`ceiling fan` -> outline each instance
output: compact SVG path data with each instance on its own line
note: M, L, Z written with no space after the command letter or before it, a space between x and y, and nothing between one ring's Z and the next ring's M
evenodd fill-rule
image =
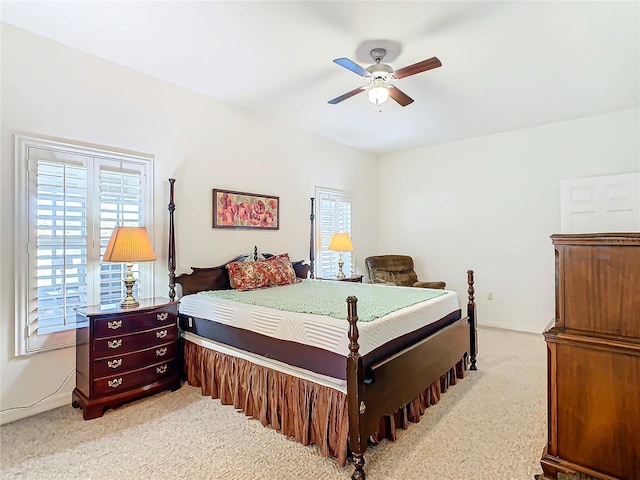
M369 101L375 105L380 105L386 102L390 97L403 107L411 104L414 100L395 86L392 82L396 80L442 66L439 59L435 57L395 70L389 65L381 63L387 52L385 48L374 48L369 52L375 63L365 69L348 58L339 58L332 60L337 64L363 77L367 84L357 88L329 101L328 104L336 104L364 91L368 92Z

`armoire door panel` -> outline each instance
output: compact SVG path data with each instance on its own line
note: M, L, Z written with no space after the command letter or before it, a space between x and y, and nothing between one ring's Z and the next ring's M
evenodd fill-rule
M556 360L562 367L557 370L557 453L559 457L570 459L576 463L613 476L623 474L621 478L637 480L640 470L640 401L640 356L578 346L557 344Z
M562 314L565 328L605 334L640 338L640 259L640 247L625 247L627 255L623 255L619 247L595 246L577 246L564 251L564 260L565 268L563 281L564 285L564 308ZM628 255L628 251L636 249L637 255Z

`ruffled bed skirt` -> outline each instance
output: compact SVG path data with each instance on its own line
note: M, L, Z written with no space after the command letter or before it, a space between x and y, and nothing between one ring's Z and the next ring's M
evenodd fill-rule
M275 429L285 435L293 437L304 445L315 444L326 457L337 457L340 466L345 466L348 453L348 419L347 396L340 391L254 364L249 361L218 352L185 340L184 351L184 365L188 383L192 386L199 386L203 395L208 395L226 405L232 405L247 415L257 419L264 425ZM396 440L396 428L407 429L409 422L417 423L427 407L438 402L442 393L459 378L463 378L467 366L466 356L409 403L392 415L381 418L378 432L371 437L372 442L385 439Z

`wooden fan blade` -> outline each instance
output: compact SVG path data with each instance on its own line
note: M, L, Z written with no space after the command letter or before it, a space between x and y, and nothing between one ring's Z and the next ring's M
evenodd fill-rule
M388 90L389 90L389 96L403 107L411 104L414 100L396 87L391 85Z
M359 87L338 97L332 100L328 101L329 104L336 104L353 96L365 90L365 87Z
M398 69L393 72L393 76L397 79L399 79L425 71L442 66L442 64L437 57L432 57L432 58L419 62L415 64Z
M367 77L371 76L370 72L365 69L359 65L347 58L339 58L332 61L337 64L363 77Z

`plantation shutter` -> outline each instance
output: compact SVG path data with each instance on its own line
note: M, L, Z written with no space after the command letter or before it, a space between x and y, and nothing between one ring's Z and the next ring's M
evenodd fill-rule
M124 264L100 262L115 226L150 226L152 193L149 181L152 166L150 158L111 152L35 138L16 136L17 184L16 219L16 245L26 245L16 249L16 351L18 355L75 345L76 308L91 305L119 304L124 296ZM153 266L149 261L132 267L137 279L135 297L142 298L153 297Z
M117 165L101 162L99 169L99 194L100 202L99 213L100 235L100 259L104 254L106 247L115 226L142 226L143 180L142 173L138 171L124 171ZM104 304L120 302L124 295L124 286L122 280L125 275L126 264L105 262L100 264L100 296L99 303ZM137 298L145 298L139 294L142 280L135 283L133 296ZM136 278L141 278L139 264L135 264L132 270Z
M35 226L30 239L36 250L29 256L30 264L29 271L36 275L30 279L30 296L33 300L29 313L29 335L50 333L75 327L75 308L86 304L87 280L87 158L80 155L67 155L33 148L30 152L30 171L35 173Z
M340 253L327 249L334 233L347 233L351 236L351 200L344 192L316 187L317 221L316 232L317 242L316 263L317 269L316 276L322 278L331 278L336 276L338 272L338 261ZM350 276L353 272L352 261L352 252L343 252L342 256L344 263L343 270L346 276Z

